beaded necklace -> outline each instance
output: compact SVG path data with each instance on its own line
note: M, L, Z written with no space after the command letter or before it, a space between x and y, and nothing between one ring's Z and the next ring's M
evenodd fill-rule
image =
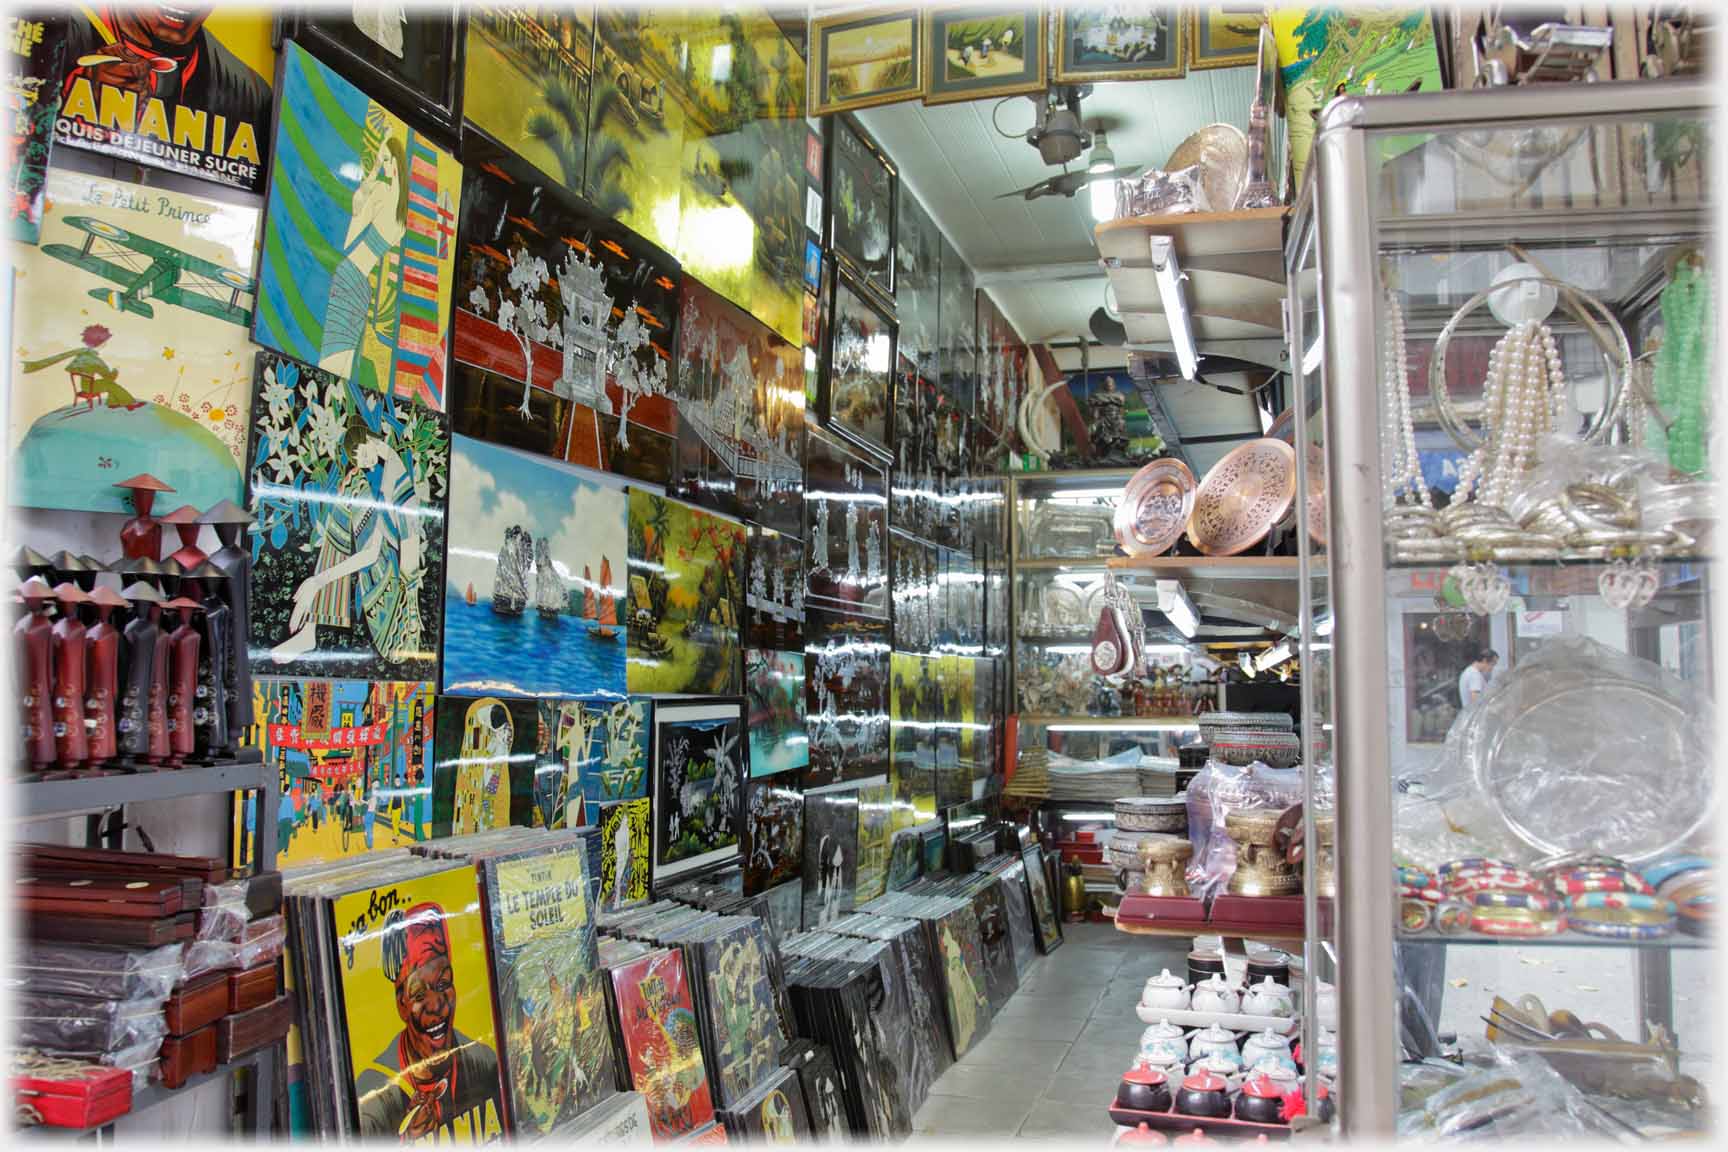
M1709 319L1712 293L1709 275L1698 261L1682 260L1659 299L1664 333L1655 361L1654 388L1657 402L1672 419L1666 433L1669 464L1674 470L1694 475L1704 470L1705 387L1711 350Z

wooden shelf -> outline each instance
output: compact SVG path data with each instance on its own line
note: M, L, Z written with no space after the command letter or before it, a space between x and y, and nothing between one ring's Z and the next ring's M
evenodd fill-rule
M1283 205L1238 211L1157 215L1118 218L1099 223L1094 230L1101 256L1108 262L1114 255L1129 253L1136 260L1146 259L1145 238L1152 235L1169 235L1175 239L1178 257L1184 264L1203 258L1275 252L1282 258L1285 222L1289 209Z
M1299 558L1292 556L1268 556L1248 555L1215 557L1197 556L1160 555L1156 556L1116 557L1105 562L1105 566L1113 570L1146 571L1187 575L1196 578L1219 579L1296 579L1299 574Z

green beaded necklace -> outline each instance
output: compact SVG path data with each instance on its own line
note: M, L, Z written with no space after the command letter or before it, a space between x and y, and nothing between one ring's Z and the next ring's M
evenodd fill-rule
M1683 260L1676 265L1672 278L1659 299L1664 333L1655 361L1654 386L1656 400L1671 421L1665 435L1669 465L1677 471L1695 475L1704 471L1705 395L1711 349L1711 280L1699 260ZM1664 436L1658 428L1652 438L1652 447L1659 447Z

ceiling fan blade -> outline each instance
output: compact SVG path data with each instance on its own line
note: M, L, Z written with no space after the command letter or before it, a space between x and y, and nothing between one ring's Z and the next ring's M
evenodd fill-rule
M1224 393L1241 396L1248 395L1244 390L1236 387L1214 383L1197 371L1193 377L1196 382Z

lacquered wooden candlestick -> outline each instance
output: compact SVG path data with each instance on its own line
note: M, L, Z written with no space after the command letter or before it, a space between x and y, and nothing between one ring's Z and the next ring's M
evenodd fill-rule
M155 497L158 492L173 492L173 488L147 473L142 473L114 485L129 490L136 515L122 527L120 538L123 554L130 559L146 557L154 561L160 557L162 537L160 523L151 516Z
M62 614L53 627L54 657L53 715L57 765L62 768L75 769L84 767L90 758L84 706L87 686L86 647L87 630L80 617L81 606L88 602L88 595L68 580L53 589Z
M198 601L177 595L163 605L164 610L178 612L178 622L167 638L168 661L167 728L169 749L168 764L176 768L196 752L196 729L195 710L201 640L192 617L202 609Z
M121 754L149 764L159 764L168 756L167 713L168 647L160 625L163 596L154 586L141 580L126 587L122 594L132 607L133 617L124 630L125 669L118 727Z
M28 611L15 627L22 710L21 724L25 747L25 759L31 768L39 770L51 766L56 757L52 696L54 677L54 626L50 618L54 603L53 590L39 577L32 577L21 586L19 591Z
M225 665L228 724L231 739L236 739L253 722L252 685L248 650L249 622L250 553L244 542L244 534L253 521L251 514L231 501L224 501L205 511L203 520L214 528L221 546L210 558L210 562L224 573L226 580L216 588L226 598L230 612L229 630L229 657Z
M86 632L86 657L87 693L85 710L89 731L89 753L92 764L99 765L115 760L119 752L118 731L119 682L121 634L112 621L113 611L127 607L127 601L111 589L103 585L95 589L89 599L97 620Z
M160 519L163 524L172 525L178 535L179 547L167 559L187 571L197 568L209 558L197 543L202 529L201 512L191 505L183 505Z

